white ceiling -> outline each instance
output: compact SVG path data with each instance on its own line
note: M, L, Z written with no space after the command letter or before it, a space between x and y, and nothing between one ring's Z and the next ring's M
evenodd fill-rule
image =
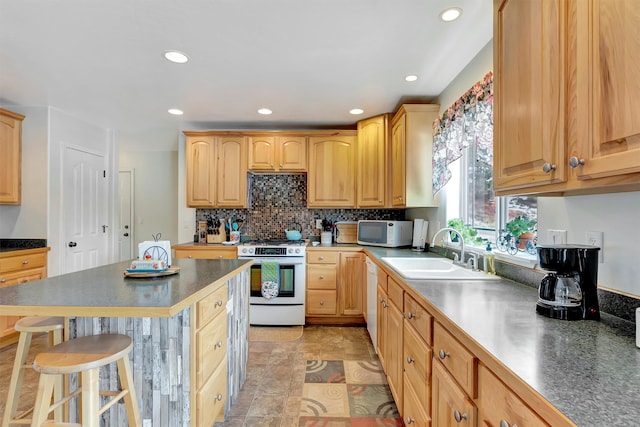
M176 150L179 129L264 128L295 128L351 125L361 118L395 110L401 101L434 99L492 37L492 0L96 0L0 0L0 106L51 106L102 127L117 129L123 150ZM462 18L452 23L441 22L437 15L449 5L463 8ZM168 49L182 50L191 57L187 64L168 63L161 54ZM261 116L255 111L262 106L274 110L272 116ZM180 108L186 113L182 117L169 116L168 108ZM404 82L404 75L416 73L421 77L415 83ZM362 116L349 115L348 110L357 107L366 110Z

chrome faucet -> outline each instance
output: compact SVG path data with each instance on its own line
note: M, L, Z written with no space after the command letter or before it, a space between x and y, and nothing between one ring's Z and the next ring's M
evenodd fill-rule
M464 239L461 233L457 230L448 226L437 231L432 238L431 247L435 246L436 237L441 233L447 231L455 233L458 235L460 243L460 260L454 259L454 264L460 265L466 267L465 262L464 243Z

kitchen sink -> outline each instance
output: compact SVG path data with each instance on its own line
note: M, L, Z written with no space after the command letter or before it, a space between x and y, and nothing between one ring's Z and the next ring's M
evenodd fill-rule
M482 271L476 271L454 264L453 261L445 258L422 258L382 257L381 260L388 265L400 275L407 279L438 280L500 280L499 276L486 274Z

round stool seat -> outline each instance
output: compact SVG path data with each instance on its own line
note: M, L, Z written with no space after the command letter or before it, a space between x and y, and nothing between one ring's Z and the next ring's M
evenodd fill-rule
M64 317L42 316L31 316L19 319L14 325L14 329L19 332L30 332L34 333L41 332L46 332L63 329L64 325Z
M68 374L92 369L103 366L121 359L126 356L132 346L132 341L129 336L118 334L106 334L81 337L63 342L37 355L34 362L34 369L42 373L53 374Z

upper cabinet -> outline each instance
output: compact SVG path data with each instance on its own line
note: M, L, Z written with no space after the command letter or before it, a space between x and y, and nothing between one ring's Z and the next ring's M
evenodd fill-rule
M358 122L357 128L358 132L358 153L357 206L364 208L384 208L387 204L388 160L388 151L390 134L388 113Z
M249 138L249 170L255 171L292 172L305 172L307 169L307 144L305 136L293 136L279 135L277 136L254 136Z
M398 208L421 207L431 207L439 205L433 194L433 168L432 164L433 142L433 122L438 117L439 105L433 104L404 104L393 117L391 124L391 185L391 207Z
M205 133L185 132L186 138L186 162L187 204L190 207L246 208L247 181L246 177L247 153L247 142L244 136L225 135L223 136L209 135Z
M21 126L24 116L4 109L0 109L0 153L3 153L0 157L0 204L6 204L19 205L21 202Z
M633 114L640 106L640 87L635 83L636 65L640 60L640 41L634 33L640 22L640 2L608 2L597 0L536 2L524 0L494 0L494 187L497 195L518 194L585 194L640 190L640 118Z
M356 136L345 133L333 136L315 136L309 138L309 165L307 185L308 189L308 199L307 203L309 208L332 207L354 208L356 204L356 164L357 148Z

